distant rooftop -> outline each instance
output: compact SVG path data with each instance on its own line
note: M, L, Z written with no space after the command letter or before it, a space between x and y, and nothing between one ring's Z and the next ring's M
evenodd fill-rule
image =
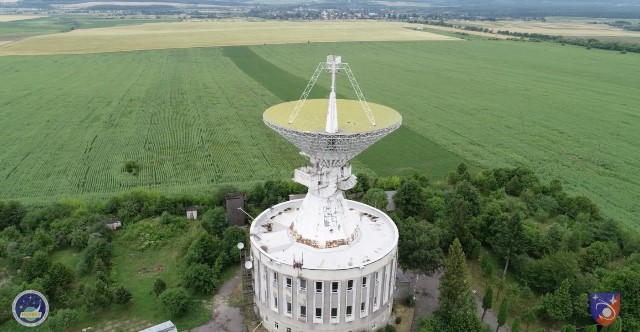
M303 199L282 203L264 211L251 226L251 241L267 256L281 263L292 265L294 257L298 261L304 258L303 269L330 269L334 270L355 268L376 261L383 257L394 248L398 240L398 231L394 223L387 215L372 207L355 201L346 201L349 210L345 212L346 217L355 220L360 230L359 236L349 245L326 249L319 249L294 241L290 234L289 228L294 221ZM271 223L271 232L267 228L267 223Z

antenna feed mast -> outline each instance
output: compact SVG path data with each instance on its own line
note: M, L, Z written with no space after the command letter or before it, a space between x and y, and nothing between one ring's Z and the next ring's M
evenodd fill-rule
M288 120L289 125L293 122L301 110L312 89L323 70L327 70L331 75L331 90L329 98L329 102L325 132L329 133L335 133L338 131L337 112L337 107L335 89L335 81L336 75L340 70L344 70L350 82L371 125L376 126L375 119L367 102L348 64L341 61L341 56L332 55L328 55L326 62L319 63L317 67L296 105Z

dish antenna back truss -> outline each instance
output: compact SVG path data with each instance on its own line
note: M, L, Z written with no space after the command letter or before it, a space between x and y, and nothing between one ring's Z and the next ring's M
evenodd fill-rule
M322 71L326 70L332 74L332 93L335 88L335 74L340 70L344 70L353 88L370 123L374 126L376 126L375 119L367 102L348 63L341 63L341 56L328 55L325 63L320 62L304 90L288 120L288 123L292 123L298 115ZM335 103L335 99L329 101Z

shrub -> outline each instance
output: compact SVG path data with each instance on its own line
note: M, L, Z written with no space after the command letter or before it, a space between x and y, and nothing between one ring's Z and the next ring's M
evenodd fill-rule
M78 314L76 310L72 309L61 309L56 311L55 315L54 315L48 319L49 328L53 331L62 331L69 327L73 324L78 320Z
M156 296L160 296L166 289L166 284L162 279L158 278L159 279L156 279L154 283L153 290L156 295Z
M132 297L132 293L123 286L119 285L115 290L113 294L114 295L113 302L117 304L125 304L129 302Z
M183 277L184 283L186 287L199 294L210 294L214 292L216 288L218 283L217 276L214 270L208 266L204 264L194 264L189 266L185 272Z
M402 317L398 317L400 316L396 317L395 322L395 324L400 324L402 320Z
M160 297L163 304L169 313L171 317L178 317L183 314L184 314L189 304L190 299L187 293L184 289L180 288L174 288L164 291Z
M415 305L415 297L413 295L409 295L406 299L405 302L408 307L414 307Z
M125 161L124 170L125 171L130 174L135 176L138 175L140 168L140 166L137 161L131 160L130 160L126 162Z

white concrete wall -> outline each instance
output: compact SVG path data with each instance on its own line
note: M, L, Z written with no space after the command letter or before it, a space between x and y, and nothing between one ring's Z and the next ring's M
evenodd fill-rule
M252 246L252 255L254 264L255 302L264 325L269 331L286 332L321 331L374 331L386 325L390 317L395 283L395 273L397 262L397 248L393 248L387 255L362 267L344 270L295 269L292 265L276 262ZM321 292L316 292L316 282L321 282ZM338 282L337 292L333 292L332 282ZM306 280L306 289L301 289L301 280ZM321 316L316 318L316 309L321 309ZM353 280L353 287L348 289L349 280ZM335 309L336 316L332 317L332 309ZM346 314L349 306L352 314ZM304 305L306 313L300 312ZM363 280L366 276L366 285L363 285ZM292 287L288 287L288 278ZM364 302L364 310L360 309Z

